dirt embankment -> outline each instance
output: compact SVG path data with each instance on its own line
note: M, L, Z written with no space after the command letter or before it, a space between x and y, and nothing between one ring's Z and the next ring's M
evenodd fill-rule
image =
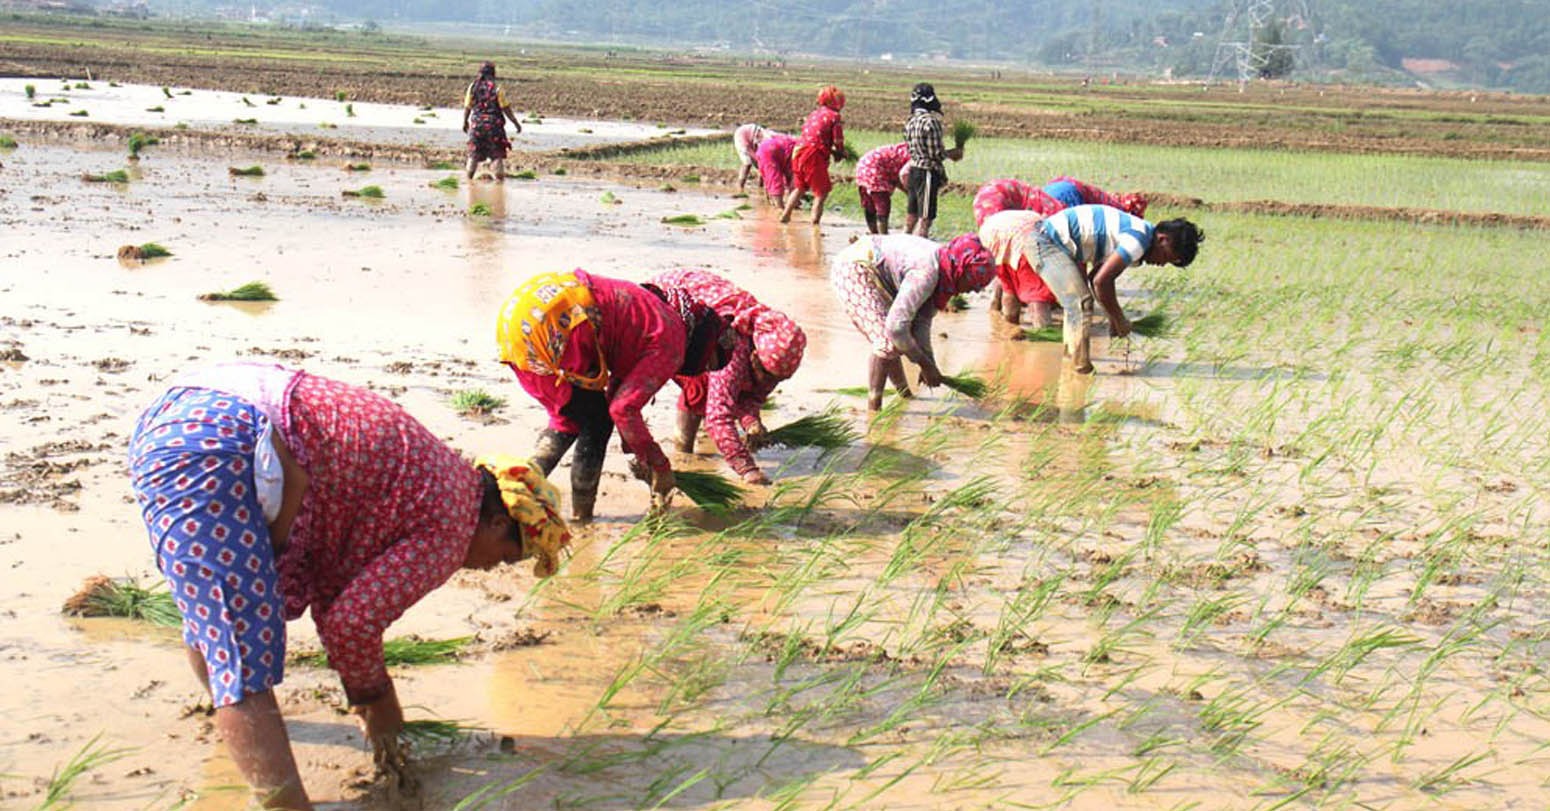
M1228 147L1443 156L1478 159L1550 160L1550 134L1529 119L1550 113L1542 102L1487 94L1417 94L1394 90L1269 86L1238 94L1218 87L1208 92L1143 84L1096 88L1061 83L1019 84L947 72L939 82L951 117L970 116L985 135L1200 147ZM680 76L658 61L633 71L623 64L536 63L530 58L501 78L515 107L548 115L634 120L723 127L754 120L781 129L793 128L813 104L813 87L830 80L850 89L845 115L847 126L887 130L902 127L908 85L919 76L838 66L736 69L720 64L722 74L707 79L706 66L683 66ZM330 98L341 91L354 100L420 105L456 103L471 76L456 56L429 55L410 64L385 57L333 60L158 51L151 54L121 43L98 44L88 50L41 43L10 43L0 59L0 72L39 77L90 74L120 81Z

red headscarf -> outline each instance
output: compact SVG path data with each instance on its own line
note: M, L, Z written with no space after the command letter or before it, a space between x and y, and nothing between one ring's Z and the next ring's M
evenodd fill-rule
M845 106L845 96L843 92L833 85L828 85L819 90L817 97L817 104L820 106L826 106L838 112Z
M1143 217L1149 201L1141 194L1133 193L1119 196L1120 208L1133 216L1139 217Z
M944 309L952 295L981 290L996 278L995 267L991 254L982 244L976 234L965 234L955 238L938 250L940 277L933 301L939 309Z
M788 379L796 372L802 359L807 341L803 330L784 314L766 308L755 317L752 329L752 337L756 356L764 369L777 379Z

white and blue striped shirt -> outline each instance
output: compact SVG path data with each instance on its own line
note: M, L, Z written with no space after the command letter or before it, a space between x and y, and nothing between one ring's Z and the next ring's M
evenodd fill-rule
M1112 253L1119 253L1125 260L1126 267L1138 262L1153 243L1155 228L1151 223L1110 206L1090 204L1070 207L1048 217L1040 224L1043 234L1060 247L1080 265L1090 262L1100 266Z

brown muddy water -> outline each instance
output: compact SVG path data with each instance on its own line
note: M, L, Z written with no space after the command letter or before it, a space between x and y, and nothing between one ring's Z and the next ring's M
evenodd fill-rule
M579 531L574 557L560 575L537 587L526 566L459 575L405 614L388 636L476 637L461 663L394 671L408 717L458 720L482 731L417 754L422 793L402 807L446 808L479 791L490 807L944 807L1267 808L1282 804L1458 808L1542 806L1539 747L1550 735L1537 694L1524 695L1513 646L1539 640L1481 627L1505 652L1427 659L1463 631L1447 623L1488 602L1488 576L1467 572L1428 591L1436 621L1396 617L1413 572L1355 587L1361 571L1407 561L1421 541L1347 492L1305 497L1296 455L1249 448L1251 478L1234 470L1237 449L1190 438L1183 395L1240 382L1169 362L1170 349L1095 346L1096 377L1073 376L1053 345L1006 341L978 295L967 312L940 316L934 330L944 370L981 370L1004 388L986 404L936 392L887 408L861 444L833 455L768 449L758 455L777 480L730 516L677 507L666 524L643 521L647 491L610 455L597 524ZM64 619L58 605L89 575L155 575L121 461L131 421L167 377L191 364L263 356L383 391L462 451L528 450L544 416L494 359L493 318L506 293L531 272L578 267L638 280L670 267L712 267L798 319L811 337L804 368L775 393L770 426L838 402L865 429L861 401L829 390L864 384L866 347L828 290L825 262L860 230L854 222L783 226L759 203L736 219L708 219L742 203L723 189L661 190L555 176L439 191L427 185L448 173L377 163L368 174L263 155L152 149L124 185L82 183L79 175L125 167L121 153L28 142L0 157L0 440L1 684L0 786L7 806L35 806L51 772L94 738L127 752L78 781L72 796L89 808L244 807L240 781L213 734L173 634L121 621ZM311 796L333 809L387 806L330 671L293 665L278 692ZM458 417L447 400L471 387L509 399L489 420ZM267 304L205 303L196 296L261 279L280 297ZM660 440L670 436L676 392L669 386L646 413ZM155 241L174 251L170 259L120 263L118 246ZM1376 632L1397 622L1416 640L1390 658ZM1370 531L1394 535L1391 557L1359 557ZM726 471L703 438L688 467ZM291 624L292 648L316 646L310 623ZM686 212L708 218L701 228L667 226L661 218ZM339 196L369 183L385 190L380 202ZM263 178L229 177L228 165L266 167ZM1266 616L1283 617L1274 635L1251 633ZM1483 507L1506 515L1503 494Z

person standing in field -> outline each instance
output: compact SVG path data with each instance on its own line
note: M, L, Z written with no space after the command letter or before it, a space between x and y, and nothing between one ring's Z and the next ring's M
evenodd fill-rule
M1145 197L1137 193L1117 195L1073 178L1061 176L1040 188L1016 179L999 179L984 183L976 193L972 204L976 227L981 227L990 216L1005 210L1028 210L1047 217L1074 205L1099 204L1117 208L1137 217L1143 217L1148 202ZM1035 328L1048 327L1052 322L1052 307L1056 302L1055 296L1032 269L1008 269L1000 275L990 302L991 312L1006 312L1005 296L1009 293L1021 303L1012 309L1020 313L1021 307L1031 307L1033 314L1031 321Z
M755 168L759 147L767 138L781 134L757 124L749 123L738 127L733 133L733 144L740 162L738 181L738 191L742 192L751 173Z
M909 153L907 144L901 143L877 147L864 154L856 164L856 177L861 203L870 234L888 234L891 208L891 197L894 190L904 188L908 180Z
M947 181L944 164L946 158L958 159L962 154L960 149L949 150L945 148L941 113L941 103L930 83L921 82L912 89L910 102L911 114L903 129L909 156L909 173L907 185L908 202L906 232L927 238L937 213L937 203L941 188Z
M796 139L786 134L773 133L765 137L757 149L756 159L761 180L766 194L770 202L778 206L784 205L786 192L793 184L792 165L792 156L796 143Z
M499 455L468 462L395 404L364 389L274 364L239 363L189 370L173 380L140 416L128 445L132 485L154 554L181 616L187 658L212 699L215 727L262 808L311 809L273 689L283 681L286 661L286 622L308 612L379 768L402 780L405 760L397 741L404 724L401 703L384 661L383 633L397 618L460 569L484 569L533 557L538 578L554 574L570 537L559 511L559 494L526 461Z
M490 161L493 175L497 183L504 180L504 160L511 145L505 134L504 123L508 118L518 134L522 132L521 126L495 80L496 71L494 63L486 62L481 66L478 78L466 89L464 101L462 130L469 135L466 174L468 179L472 180L481 161Z
M866 337L872 348L868 377L868 409L880 410L885 386L890 380L902 397L912 396L900 357L907 357L920 367L920 384L933 388L943 381L932 350L930 327L936 312L946 306L951 296L981 290L995 278L993 258L977 236L967 233L944 245L913 234L864 236L836 255L831 264L830 280L854 326Z
M826 199L833 188L828 169L830 158L843 159L845 153L842 122L840 113L846 101L842 91L831 85L820 89L817 98L817 106L807 117L802 128L801 137L793 153L792 163L794 183L780 220L783 224L788 222L801 201L804 192L811 190L814 196L812 224L820 224Z
M1063 338L1066 352L1078 373L1091 373L1089 323L1094 293L1109 317L1111 337L1125 337L1131 329L1115 294L1115 281L1129 267L1135 263L1189 265L1194 260L1205 233L1187 219L1172 219L1154 225L1117 208L1100 205L1079 205L1045 218L1032 211L1004 211L988 217L979 231L981 241L994 257L997 275L1004 279L1009 269L1019 275L1036 274L1057 297L1064 311ZM1006 297L1005 319L1017 324L1019 299L1013 295ZM1083 268L1090 264L1096 269L1090 281Z

